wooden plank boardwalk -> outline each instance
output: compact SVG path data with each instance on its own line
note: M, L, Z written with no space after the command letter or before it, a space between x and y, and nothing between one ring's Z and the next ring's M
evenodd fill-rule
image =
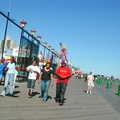
M26 82L18 83L17 84L17 88L15 89L15 93L14 97L7 96L3 97L0 97L0 120L120 120L120 113L116 110L115 110L113 105L108 102L106 98L101 94L101 90L102 88L98 89L100 88L96 84L92 94L86 94L85 91L87 87L87 83L85 83L83 79L76 79L72 77L69 82L69 84L67 87L66 95L65 98L67 98L66 102L63 106L59 106L54 100L56 88L54 84L54 87L49 89L49 94L52 98L53 99L49 99L46 103L43 103L41 99L39 98L40 92L40 86L39 86L36 81L36 86L34 92L35 92L35 96L34 97L30 99L27 94ZM3 87L4 86L0 86L0 91L2 91ZM105 91L107 91L108 90L103 90Z

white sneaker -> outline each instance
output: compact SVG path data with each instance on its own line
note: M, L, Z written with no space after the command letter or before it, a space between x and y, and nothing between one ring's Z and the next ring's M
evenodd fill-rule
M91 90L89 93L92 94Z
M89 92L90 91L87 91L87 95Z
M5 95L1 93L0 96L2 97L6 96Z

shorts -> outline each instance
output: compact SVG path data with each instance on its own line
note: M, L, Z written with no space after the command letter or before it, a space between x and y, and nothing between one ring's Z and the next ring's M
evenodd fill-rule
M36 81L37 80L29 79L28 78L27 87L29 89L34 90L35 85Z
M90 86L94 87L94 83L92 82L88 82L88 86Z
M3 76L5 77L7 72L8 71L3 71Z

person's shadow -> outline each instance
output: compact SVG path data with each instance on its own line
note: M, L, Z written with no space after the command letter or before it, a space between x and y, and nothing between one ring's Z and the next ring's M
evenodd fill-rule
M36 95L41 93L37 92L33 92L32 97L36 96Z
M19 94L21 92L19 91L14 91L13 95L10 95L10 93L6 94L6 96L13 97L20 97L15 94Z
M47 100L52 99L52 97L48 95Z
M49 94L47 97L47 102L49 99L53 99L52 98ZM42 99L43 98L42 94L38 97Z

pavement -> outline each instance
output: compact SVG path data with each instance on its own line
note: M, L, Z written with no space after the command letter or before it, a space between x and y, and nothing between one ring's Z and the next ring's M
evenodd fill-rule
M8 96L2 97L0 97L0 120L120 120L120 97L106 89L102 86L95 84L92 94L88 94L85 92L87 88L87 83L82 79L76 79L72 77L69 82L69 84L67 87L67 89L65 97L67 99L65 104L63 106L59 106L57 102L56 104L54 100L56 89L54 84L54 87L49 89L49 96L51 96L51 99L50 99L45 103L42 102L42 99L39 98L40 94L40 85L37 84L37 82L36 82L36 86L34 91L34 95L32 98L28 98L26 84L28 83L24 82L17 82L15 90L15 93L13 97ZM4 86L0 86L0 91L2 91L3 87ZM9 88L8 91L9 93Z

